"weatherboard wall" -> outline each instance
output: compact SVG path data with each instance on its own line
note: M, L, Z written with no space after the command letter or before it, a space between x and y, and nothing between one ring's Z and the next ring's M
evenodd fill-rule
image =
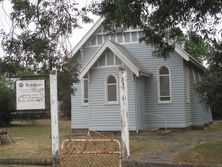
M194 125L201 125L204 123L209 122L212 118L210 113L204 115L200 108L201 108L196 92L195 94L192 78L192 72L187 63L185 63L182 57L176 53L171 53L170 57L166 59L153 57L152 53L153 49L152 47L142 43L135 43L131 44L122 44L144 67L148 71L152 73L152 76L148 77L135 77L129 69L127 79L128 83L129 121L129 130L135 130L148 127L155 128L161 128L165 127L165 121L159 117L164 117L167 121L167 128L182 128ZM77 91L74 97L72 95L72 128L76 129L81 128L87 128L91 130L106 131L120 130L120 108L119 103L114 105L105 104L105 80L108 74L114 74L119 80L119 71L118 67L92 67L90 71L89 98L89 106L83 106L81 102L81 84L76 84ZM171 85L171 94L172 102L163 104L158 103L157 76L158 69L161 65L165 65L170 69ZM78 59L82 68L94 54L99 47L100 46L90 46L84 45L79 53ZM187 102L187 86L186 82L188 82L190 86L189 93L190 91L190 103Z

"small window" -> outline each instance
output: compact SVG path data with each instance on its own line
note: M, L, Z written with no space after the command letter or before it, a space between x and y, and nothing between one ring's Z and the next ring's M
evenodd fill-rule
M158 94L159 102L170 102L171 100L170 83L170 76L169 69L165 66L161 66L158 71Z
M83 104L88 104L89 100L88 95L89 97L88 92L88 75L86 74L83 79L82 90L82 100Z
M109 75L106 80L106 99L107 103L113 103L117 102L117 82L116 78L112 75Z
M98 44L102 44L102 35L98 35L97 38L97 42Z
M122 61L116 56L115 59L116 57L116 65L122 65Z
M92 38L90 42L91 45L96 45L96 37L95 36L93 37Z
M130 37L130 33L125 33L125 41L126 43L131 42Z
M112 35L110 40L115 42L115 35L114 34Z
M131 33L132 35L132 42L137 42L138 41L137 32L133 32Z
M117 42L122 43L123 41L123 37L122 32L121 34L117 34Z
M187 103L190 103L190 71L189 67L186 67L186 92L187 96L186 99Z
M104 53L101 58L100 58L98 62L98 66L105 66L105 61L106 61Z
M114 65L114 57L113 53L109 50L108 52L107 50L107 65L109 66L110 65Z

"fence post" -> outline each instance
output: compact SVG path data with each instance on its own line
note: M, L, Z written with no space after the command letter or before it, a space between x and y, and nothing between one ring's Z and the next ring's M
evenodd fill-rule
M121 66L119 70L120 70L120 77L119 82L120 80L120 101L121 119L121 137L122 159L123 161L127 160L130 155L129 142L129 136L128 119L128 100L127 77L127 73L125 67Z
M50 99L51 117L51 131L52 149L52 163L53 167L58 167L60 166L59 159L59 138L58 121L58 108L57 91L57 71L55 70L51 70L50 73Z

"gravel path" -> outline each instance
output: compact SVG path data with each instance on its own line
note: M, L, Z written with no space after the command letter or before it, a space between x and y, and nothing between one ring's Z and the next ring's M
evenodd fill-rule
M150 133L146 134L149 135L154 139L161 140L165 142L167 146L163 149L154 151L147 154L142 157L140 157L140 160L144 161L153 162L173 162L173 157L180 152L184 150L192 148L198 145L199 144L205 143L211 141L221 140L222 138L222 129L220 133L213 131L208 131L207 127L206 130L183 130L178 132L174 132L166 134L161 134L161 132Z

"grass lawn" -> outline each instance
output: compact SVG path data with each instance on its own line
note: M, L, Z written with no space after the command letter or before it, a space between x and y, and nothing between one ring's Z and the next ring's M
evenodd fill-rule
M4 145L0 146L0 158L14 158L12 157L21 158L31 158L50 157L51 155L51 141L50 134L51 136L50 125L50 120L44 119L46 120L24 121L14 121L12 122L12 126L7 128L15 143L10 145ZM64 139L70 132L70 121L60 121L59 123L60 141Z
M190 149L186 149L186 150L179 153L174 157L174 160L178 162L200 163L203 164L203 163L214 164L222 164L222 121L214 121L213 125L210 126L204 130L198 131L197 130L196 135L201 135L206 137L208 136L209 137L209 141L205 142L195 143L195 145L194 147ZM219 137L214 137L217 136Z
M161 152L168 147L171 142L175 140L175 141L186 142L190 143L193 147L183 149L183 151L179 151L173 156L173 160L179 162L203 163L218 164L222 163L222 152L221 154L222 146L222 121L217 121L212 125L205 130L195 131L189 130L191 131L174 132L167 134L163 135L157 134L152 133L144 135L134 135L136 134L130 136L130 150L131 154L130 159L135 160L139 159L144 156L148 156L151 152ZM12 126L7 128L15 143L8 145L0 145L0 158L43 158L51 157L51 153L50 120L46 119L41 120L29 121L13 121ZM71 130L70 125L70 121L59 121L59 125L60 143L70 134ZM120 139L120 134L114 136L115 138ZM206 139L204 141L199 139Z
M202 163L215 164L222 164L222 155L221 150L222 152L222 140L214 142L213 142L201 144L191 149L185 151L179 154L175 157L175 160L178 162L186 162L195 163L199 163L204 164Z
M51 151L50 124L50 120L44 119L46 120L24 121L13 121L12 126L7 128L10 134L15 142L14 144L8 145L0 146L0 158L15 158L13 157L20 158L32 158L51 157ZM146 153L163 148L164 148L165 144L163 141L157 140L153 140L148 136L134 136L134 135L130 137L130 143L131 159L134 160ZM71 130L70 125L70 121L59 121L59 128L60 142L66 138L70 134ZM120 135L115 136L115 138L119 139Z

